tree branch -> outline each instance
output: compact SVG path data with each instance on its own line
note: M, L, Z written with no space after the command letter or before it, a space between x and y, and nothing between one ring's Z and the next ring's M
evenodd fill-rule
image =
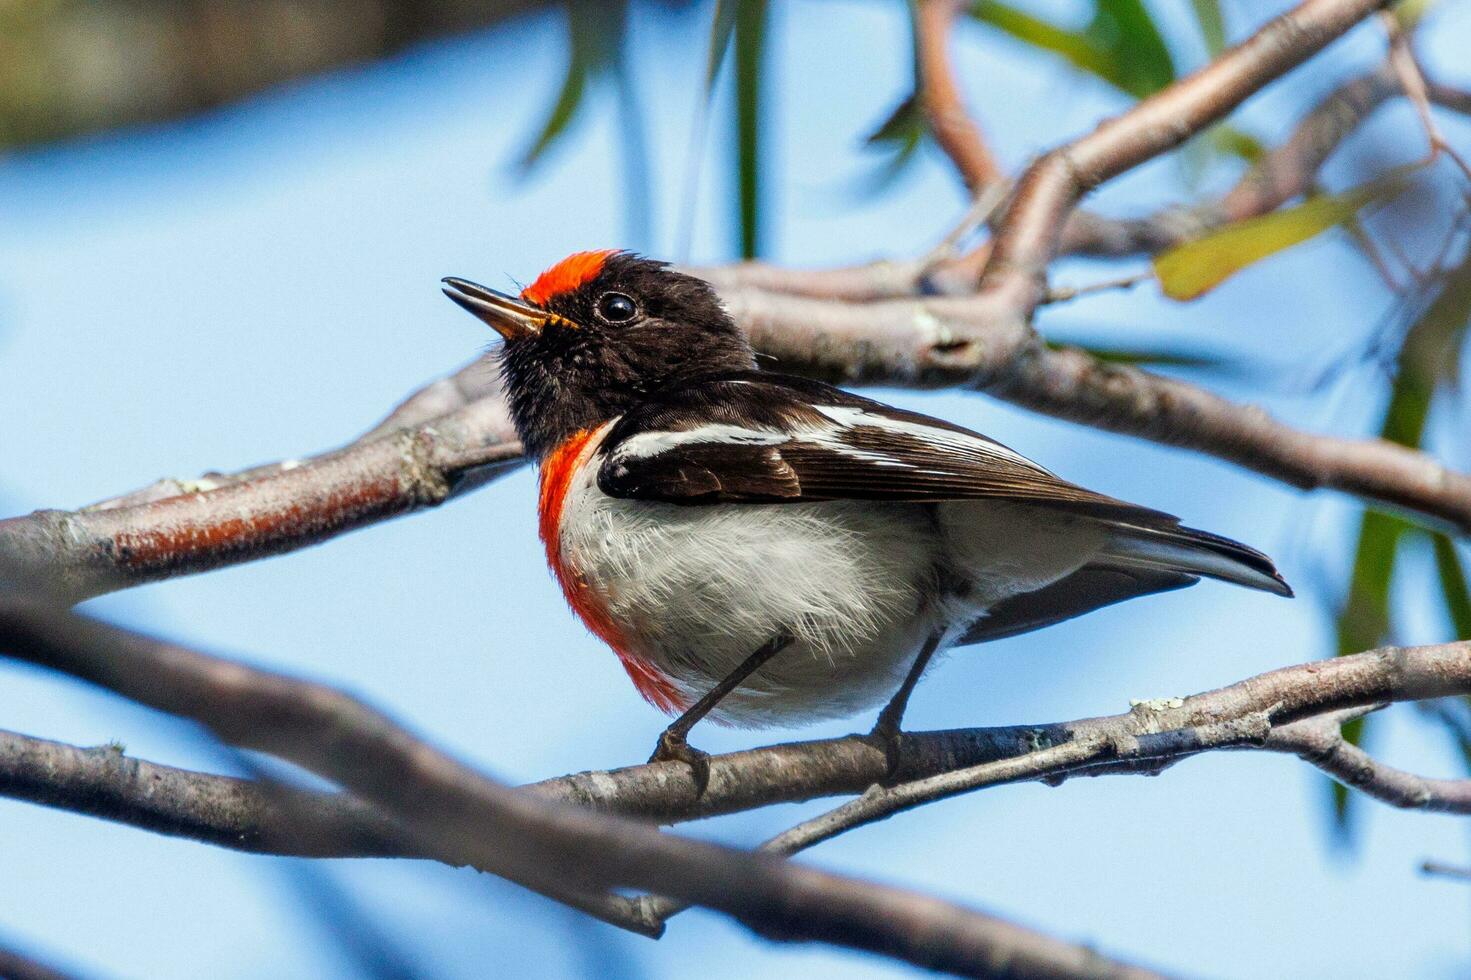
M518 463L522 454L500 397L481 398L438 418L403 429L398 424L420 416L428 398L413 397L372 433L344 448L312 458L259 467L233 477L216 475L184 486L185 493L159 498L154 494L160 485L76 512L41 511L24 518L0 521L0 552L23 574L47 584L49 592L74 601L144 582L221 567L300 548L368 524L442 502L487 483Z
M363 703L333 689L245 667L40 605L9 600L0 604L0 643L9 656L78 677L155 708L199 721L228 743L278 756L338 783L392 818L411 842L439 860L482 867L555 896L635 886L727 913L769 939L822 941L886 955L928 968L974 976L1038 977L1151 977L1155 975L968 909L891 887L866 883L723 847L667 835L643 823L555 803L496 783L429 746Z
M252 853L310 857L364 857L417 856L404 845L401 832L377 811L348 794L264 787L261 782L175 768L127 757L119 747L108 745L88 749L0 730L0 795L121 823L155 832ZM282 793L292 794L289 803L279 799Z
M965 107L950 62L948 48L950 35L955 19L963 14L966 4L954 0L919 0L916 13L916 40L920 88L918 96L931 132L940 146L954 164L961 180L974 196L995 182L1004 179L1004 175L986 145L979 128Z
M1446 813L1471 814L1471 780L1433 779L1416 775L1380 763L1342 736L1339 720L1333 715L1301 721L1271 733L1262 747L1270 751L1292 754L1317 767L1345 786L1359 790L1376 799L1395 807Z
M1060 775L1151 771L1151 767L1110 765L1126 760L1181 758L1230 743L1237 734L1269 751L1296 754L1341 781L1391 805L1471 814L1471 781L1423 779L1379 764L1337 736L1338 712L1424 696L1423 677L1440 670L1442 688L1471 694L1471 641L1442 647L1389 649L1286 668L1188 698L1146 702L1123 714L1060 723L907 733L900 744L895 777L907 795L936 779L979 779L956 792L1004 782L1057 779ZM423 856L371 810L345 794L293 791L296 802L288 807L257 783L131 760L110 748L82 749L11 733L0 733L0 794L245 851L321 856ZM540 798L613 814L670 823L819 798L860 794L889 777L886 753L863 736L776 745L711 757L709 784L699 794L687 766L664 762L557 777L524 788Z

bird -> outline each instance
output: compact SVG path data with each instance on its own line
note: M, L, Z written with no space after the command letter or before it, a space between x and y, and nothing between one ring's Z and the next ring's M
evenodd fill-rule
M441 281L446 295L500 334L499 361L511 417L526 452L539 466L538 524L550 568L572 610L616 655L643 699L676 719L662 731L650 760L688 763L701 793L709 778L708 757L688 743L689 731L702 718L739 727L794 726L883 706L871 734L895 763L909 697L938 652L1036 630L1121 601L1193 585L1203 577L1290 597L1293 592L1265 554L1231 539L1182 525L1178 518L1070 483L999 442L959 425L863 397L822 382L759 369L753 348L708 282L627 250L596 250L568 255L513 296L454 276Z

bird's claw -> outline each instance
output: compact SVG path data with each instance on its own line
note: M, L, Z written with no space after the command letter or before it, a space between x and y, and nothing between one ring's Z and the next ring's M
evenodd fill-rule
M709 755L704 752L689 745L686 738L682 735L665 730L660 736L655 750L649 759L651 763L676 761L684 763L689 766L696 790L696 798L702 797L708 785L710 774Z
M901 753L904 734L897 725L887 723L882 718L870 732L866 739L884 752L886 761L886 770L882 784L886 786L893 785L897 780L901 766Z

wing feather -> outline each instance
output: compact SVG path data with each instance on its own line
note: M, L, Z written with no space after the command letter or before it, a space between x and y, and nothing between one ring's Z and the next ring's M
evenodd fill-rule
M1042 505L1119 521L1172 526L1174 517L1090 491L1064 480L998 442L948 422L895 408L815 382L756 373L710 380L662 394L624 416L603 443L599 485L610 496L697 505L724 502L790 502L847 499L929 502L992 498Z

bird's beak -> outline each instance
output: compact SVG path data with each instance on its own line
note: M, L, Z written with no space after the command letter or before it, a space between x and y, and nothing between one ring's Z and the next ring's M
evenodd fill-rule
M510 295L455 277L442 279L443 291L451 300L489 325L508 341L532 336L539 333L553 315Z

